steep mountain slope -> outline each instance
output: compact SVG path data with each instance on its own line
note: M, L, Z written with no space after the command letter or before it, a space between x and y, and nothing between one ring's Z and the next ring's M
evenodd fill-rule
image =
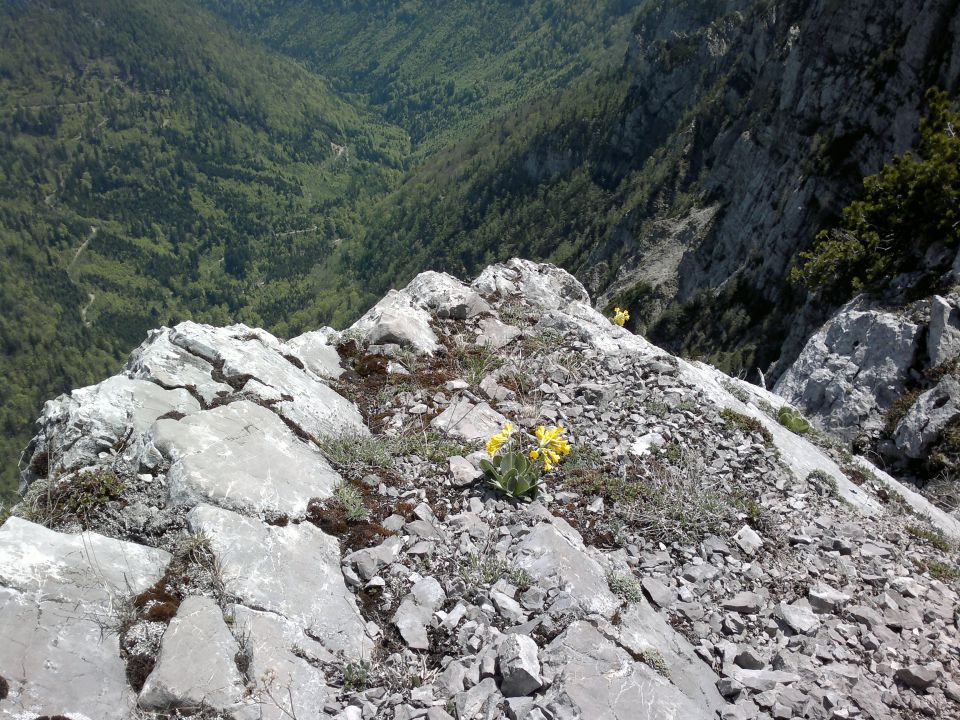
M202 0L205 4L280 51L302 60L346 93L362 93L376 113L406 129L421 157L462 138L472 136L486 122L510 108L521 107L538 98L549 96L591 67L621 63L635 10L647 0L601 0L592 4L568 0L536 0L527 3L510 0L420 0L342 2L338 0L274 0L266 3L247 0Z
M559 262L582 278L603 304L627 305L634 312L635 327L670 349L708 358L728 369L752 373L759 367L774 378L796 354L827 308L805 304L805 295L785 282L789 269L820 228L834 221L843 205L860 191L862 178L914 143L926 89L937 84L954 96L960 86L960 21L955 0L927 0L837 3L832 0L718 0L714 2L653 2L643 7L622 69L596 76L535 108L524 108L491 125L477 137L428 159L387 201L367 237L367 267L387 269L382 278L409 277L424 264L464 274L492 259L522 253Z
M403 132L359 112L318 78L287 59L272 54L188 0L175 0L160 7L150 1L91 0L82 2L6 3L0 9L0 342L0 450L4 488L12 481L11 465L26 439L26 420L49 397L73 385L105 376L149 328L189 316L224 321L240 317L284 331L359 312L358 296L338 290L335 267L327 279L321 262L356 221L358 205L392 185L409 146Z

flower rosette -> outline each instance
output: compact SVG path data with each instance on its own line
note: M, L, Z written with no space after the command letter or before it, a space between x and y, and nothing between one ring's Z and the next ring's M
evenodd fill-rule
M524 500L537 498L542 483L541 472L550 472L571 450L571 444L563 437L567 430L561 425L549 427L540 424L532 437L525 433L515 433L513 424L507 422L500 431L492 436L487 443L486 450L491 459L482 459L479 464L491 485L512 498Z

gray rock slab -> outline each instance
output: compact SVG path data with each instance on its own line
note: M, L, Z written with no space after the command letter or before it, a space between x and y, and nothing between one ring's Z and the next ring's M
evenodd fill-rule
M112 633L102 634L100 622L110 618L99 611L89 611L73 602L41 599L39 595L0 587L0 675L9 683L9 696L0 703L0 717L15 719L43 716L61 716L102 720L126 720L137 699L126 679L126 666L121 658L118 637Z
M427 627L436 611L443 605L446 595L436 578L426 577L413 584L411 590L401 603L394 615L392 621L409 647L415 650L425 650L429 648L429 641L427 633Z
M764 602L762 598L755 593L747 591L741 591L731 598L721 603L725 609L743 614L756 614L763 606Z
M78 389L47 402L39 419L40 431L31 443L29 455L30 459L37 453L47 453L45 464L52 468L59 467L66 471L96 463L100 452L111 451L124 441L132 456L138 454L140 436L147 431L157 418L171 412L187 414L197 411L201 405L184 389L167 390L149 381L115 376L95 385ZM23 481L29 483L36 479L28 469L23 474Z
M700 707L717 710L723 706L723 700L716 687L717 675L697 654L690 642L673 628L664 617L645 601L632 604L621 613L619 626L609 628L622 646L635 656L653 650L661 656L668 670L670 679L685 695Z
M246 640L250 655L249 673L256 683L253 699L256 713L251 716L260 720L289 720L291 716L301 718L322 716L323 707L336 693L327 686L323 672L311 663L335 662L336 658L320 644L308 637L298 625L274 613L257 611L237 604L233 609L235 631Z
M902 393L908 372L913 363L921 327L903 316L870 307L863 298L858 297L842 308L810 338L798 358L777 382L773 390L824 427L830 429L848 439L863 431L879 431L883 424L883 414Z
M920 395L895 428L894 439L898 449L911 458L920 459L925 457L930 446L939 439L946 427L960 416L960 381L952 375L945 375L937 385Z
M275 511L300 516L310 499L330 497L341 479L320 453L296 437L277 415L268 409L244 400L194 414L179 420L163 419L157 421L151 433L153 445L172 462L167 475L171 501L190 504L206 502L245 512Z
M820 620L806 600L801 600L794 603L781 602L774 613L797 632L801 634L812 634L820 627Z
M365 548L356 551L344 557L344 561L348 562L354 565L362 579L369 580L383 568L394 562L398 556L403 546L403 541L397 537L391 537L379 545L371 548Z
M171 342L169 328L150 331L147 339L132 352L125 367L125 371L130 377L154 381L164 387L171 388L189 388L209 405L219 396L225 396L233 393L233 388L228 384L214 380L212 376L213 368L210 362Z
M475 718L486 717L482 712L492 698L498 694L498 689L494 679L488 677L464 692L458 694L454 700L457 720L474 720Z
M489 439L493 435L500 431L507 420L504 416L494 410L485 401L476 405L463 397L446 409L432 421L431 426L449 434L469 441Z
M263 330L240 325L218 328L186 321L170 330L170 341L218 367L224 379L239 386L252 379L282 395L283 399L275 403L274 409L307 433L314 436L339 435L345 433L368 433L358 409L350 402L333 391L315 374L302 367L302 361L289 359L296 356L294 351L272 335Z
M239 646L226 624L219 606L210 597L190 596L183 601L163 636L156 665L146 680L139 696L139 703L142 708L158 710L179 707L197 707L203 704L220 710L236 703L243 697L244 685L235 661Z
M114 599L142 592L161 577L172 556L165 551L114 539L90 532L75 534L60 533L17 517L10 517L0 528L0 586L5 586L41 600L80 604L86 612L101 614L110 610Z
M361 333L367 342L371 344L393 343L410 349L419 354L432 354L439 349L439 340L430 325L430 313L413 303L409 295L402 291L392 290L351 326L349 330Z
M193 532L204 531L210 538L212 547L222 566L225 586L243 605L280 614L307 630L332 652L342 651L350 657L360 657L363 649L371 647L364 623L355 604L353 595L347 590L340 567L340 549L336 540L308 523L292 524L282 527L268 525L223 509L200 504L186 516Z
M578 533L562 520L557 520L553 523L542 523L535 526L518 545L514 564L530 573L532 577L545 586L549 586L548 579L555 579L560 586L569 591L585 610L609 617L621 603L608 588L605 571L595 559L589 555Z
M327 378L338 378L344 372L340 364L340 357L337 349L328 342L329 333L321 330L308 332L289 340L286 344L312 373L320 377Z
M519 634L510 634L499 645L497 661L502 680L500 686L501 693L506 697L526 696L538 690L544 684L540 672L539 649L535 641L527 635Z
M403 293L411 298L412 302L440 318L468 319L481 315L488 315L492 313L490 306L476 291L448 274L432 271L426 271L419 274L404 288Z
M10 685L10 696L0 704L0 715L19 718L46 715L114 719L125 718L136 700L127 682L117 636L111 629L116 626L115 601L146 590L160 578L171 558L168 553L91 533L71 535L56 532L13 516L0 527L0 674Z
M487 347L493 350L501 349L512 342L521 335L521 331L518 327L504 323L494 318L484 318L479 322L480 332L475 341L477 345Z
M935 367L960 355L960 309L957 305L958 298L956 294L946 298L936 295L931 298L930 315L930 320L928 328L927 347L931 367Z
M581 717L593 720L707 720L714 717L712 710L699 706L668 680L655 672L644 663L633 660L627 652L603 636L596 628L584 621L575 621L542 652L541 656L545 676L552 678L552 683L542 702L559 717Z

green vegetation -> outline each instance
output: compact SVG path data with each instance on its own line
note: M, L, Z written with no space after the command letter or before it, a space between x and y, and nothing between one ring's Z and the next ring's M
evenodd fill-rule
M754 418L738 412L726 406L719 414L726 428L730 430L736 429L746 434L759 434L767 445L773 445L773 437L769 430L758 420Z
M608 586L613 593L621 598L628 603L635 603L643 601L643 591L640 583L632 574L610 573L607 577Z
M346 520L350 522L361 522L369 520L370 513L364 502L363 494L357 486L347 482L343 482L337 486L334 492L334 497L338 505L343 509Z
M188 0L175 0L162 6L144 0L99 2L6 3L0 10L0 289L0 451L3 489L13 487L17 457L43 401L65 390L94 382L119 369L122 357L154 327L189 318L218 323L241 320L285 334L354 316L370 300L341 282L338 268L320 263L358 223L358 207L396 183L408 145L404 133L368 116L338 96L319 77L258 47ZM349 157L340 156L333 145L348 147Z
M951 108L947 94L932 89L927 95L929 113L920 123L920 144L917 152L907 152L884 166L880 172L864 179L864 196L844 209L840 226L820 232L811 250L800 254L803 264L793 270L792 279L812 290L839 299L845 299L862 290L882 290L896 274L920 270L927 271L926 282L918 283L912 290L919 295L926 294L937 268L926 268L925 255L937 243L954 248L960 241L960 137L957 133L960 115Z
M955 550L954 546L939 529L925 526L915 525L907 525L906 530L910 535L927 543L933 547L943 552L951 552Z
M482 555L478 554L471 554L466 565L461 570L461 577L470 585L490 585L505 577L520 591L524 591L534 585L535 580L526 570L516 567L504 559L488 552Z
M82 471L75 477L62 482L56 479L40 480L32 484L17 512L28 520L53 528L75 520L86 528L89 516L106 503L117 498L127 485L111 470L104 468Z
M286 337L323 324L346 325L383 293L425 267L473 270L488 257L485 249L461 262L465 240L447 248L430 228L434 215L400 223L454 189L448 163L499 153L498 134L523 121L525 132L514 144L513 163L558 90L623 59L638 0L502 2L455 3L207 0L175 0L161 7L145 0L55 1L41 5L15 2L0 8L0 267L5 279L0 290L0 369L5 381L0 390L0 496L12 496L18 456L43 401L61 392L98 381L119 368L123 358L154 327L189 319L220 324L242 321ZM599 114L592 92L567 108L569 118L581 107ZM395 215L387 210L400 198L411 205Z
M811 425L798 410L785 405L781 407L777 413L777 421L793 433L803 435L811 431Z

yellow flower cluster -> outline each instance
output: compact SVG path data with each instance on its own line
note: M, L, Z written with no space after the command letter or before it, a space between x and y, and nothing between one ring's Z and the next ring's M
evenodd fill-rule
M614 310L613 322L618 325L622 327L630 319L630 315L627 310L616 307Z
M508 422L503 427L501 431L491 437L486 446L486 450L491 457L495 455L500 448L510 439L513 431L513 424Z
M530 452L530 457L536 461L542 457L545 471L549 472L560 459L561 455L569 455L571 448L569 442L560 436L567 430L561 425L548 429L541 425L537 429L535 434L538 441L538 447Z

